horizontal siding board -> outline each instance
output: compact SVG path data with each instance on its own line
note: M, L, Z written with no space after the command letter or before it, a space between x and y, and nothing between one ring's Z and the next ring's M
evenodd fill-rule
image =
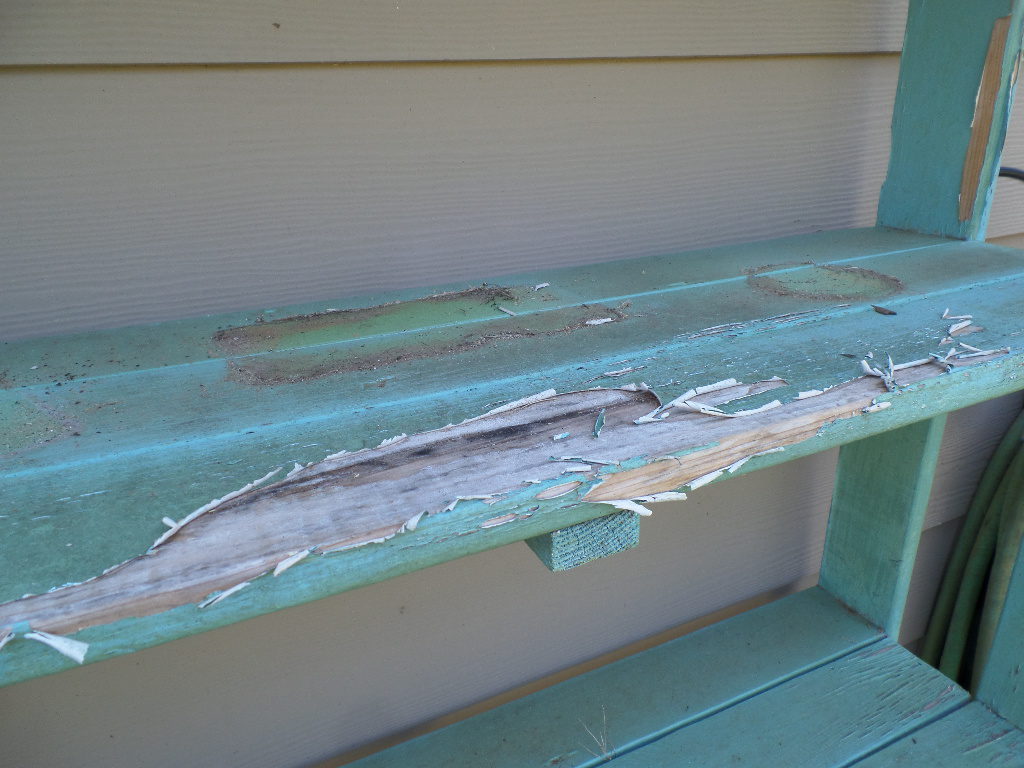
M0 199L6 294L0 306L0 337L14 338L467 280L551 266L566 266L816 230L871 224L884 166L897 58L766 59L753 68L746 60L463 66L110 71L10 72L0 78L0 133L5 137Z
M624 3L613 0L595 0L552 3L544 0L499 3L468 0L428 0L417 2L325 2L302 0L283 4L269 0L222 0L213 4L188 0L11 0L5 4L0 42L0 65L88 64L489 60L691 56L897 51L901 47L906 1L872 0L743 0L727 3L657 0Z

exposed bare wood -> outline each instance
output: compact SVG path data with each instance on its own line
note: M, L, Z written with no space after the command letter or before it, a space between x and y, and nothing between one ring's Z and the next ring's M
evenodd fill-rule
M997 18L993 25L991 38L977 94L974 118L972 123L970 140L964 162L959 202L959 217L962 222L970 219L973 215L980 182L980 176L986 155L992 127L995 107L1000 87L1004 53L1010 26L1010 16Z

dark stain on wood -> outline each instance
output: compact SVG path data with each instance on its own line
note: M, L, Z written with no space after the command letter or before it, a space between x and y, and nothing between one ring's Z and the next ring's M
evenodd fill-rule
M808 262L801 264L775 264L765 265L748 271L747 283L751 288L774 295L825 301L850 301L889 296L903 289L903 283L894 276L865 268L827 264L821 265Z

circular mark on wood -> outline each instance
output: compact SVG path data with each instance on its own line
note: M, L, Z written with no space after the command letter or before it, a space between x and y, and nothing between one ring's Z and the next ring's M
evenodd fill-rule
M828 301L845 301L875 299L893 294L903 289L902 282L896 277L872 270L853 266L805 264L777 264L765 265L749 271L747 281L751 287L774 295Z

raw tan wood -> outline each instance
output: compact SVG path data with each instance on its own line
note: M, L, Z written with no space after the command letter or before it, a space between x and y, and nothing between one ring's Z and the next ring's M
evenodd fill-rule
M1004 55L1010 23L1010 16L997 19L994 23L977 96L975 111L968 148L964 163L959 202L959 219L965 221L973 216L980 180L980 175L986 154L992 126L996 101L1000 86Z
M213 3L106 0L37 0L6 4L0 64L86 64L471 60L644 56L684 56L899 51L907 0L852 3L836 0L735 0L727 4L710 4L696 0L646 0L638 4L599 0L551 3L540 0L513 2L475 2L471 0L430 0L379 2L296 0L285 4L264 0L223 0Z

